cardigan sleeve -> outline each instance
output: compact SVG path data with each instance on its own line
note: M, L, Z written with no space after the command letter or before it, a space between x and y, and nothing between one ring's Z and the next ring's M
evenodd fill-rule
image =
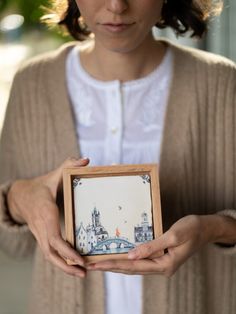
M226 75L225 81L224 98L224 102L222 102L222 106L224 103L224 112L220 113L223 115L222 124L225 127L221 127L224 140L224 149L221 154L224 156L224 174L221 179L224 183L224 198L227 204L224 210L221 210L216 213L219 215L229 217L236 220L236 196L235 192L236 186L236 135L235 131L236 129L235 113L236 107L236 65L231 63L231 66L227 68L228 71L225 70ZM236 254L236 241L234 245L227 245L217 244L217 248L219 248L222 253L229 254Z
M208 134L209 138L207 147L209 147L208 155L210 153L215 156L208 157L211 164L216 168L211 168L211 174L208 176L213 179L212 186L215 187L214 193L217 207L217 215L225 216L236 220L236 136L236 122L235 117L236 111L236 66L234 63L226 61L226 67L224 63L219 65L216 77L217 87L214 92L215 96L214 102L208 107L209 112L212 112L212 119L209 114L208 125ZM220 253L230 255L236 255L236 240L234 244L222 244L216 243L215 247ZM208 165L209 169L212 166Z
M236 254L236 243L234 244L227 245L225 244L215 243L216 249L218 249L224 254L232 255ZM224 216L232 218L236 220L236 210L231 209L227 209L222 211L217 212L218 215Z
M16 257L23 257L28 255L33 251L35 242L34 238L27 225L18 225L11 217L8 208L6 198L7 194L12 182L17 179L21 178L24 171L24 163L22 159L24 154L20 154L19 142L22 142L22 136L21 131L18 127L19 123L16 121L22 118L19 111L20 109L21 95L22 91L20 86L21 76L17 74L14 80L8 104L0 142L0 249L11 256Z
M183 171L186 175L186 179L182 186L184 200L186 208L191 208L192 212L196 214L204 215L214 214L226 216L236 220L236 129L236 65L232 62L224 58L212 55L204 54L197 52L197 57L195 65L191 68L194 70L191 88L193 96L189 100L190 105L188 125L186 133L186 143L184 155L184 162ZM236 245L215 244L214 246L218 253L236 255Z

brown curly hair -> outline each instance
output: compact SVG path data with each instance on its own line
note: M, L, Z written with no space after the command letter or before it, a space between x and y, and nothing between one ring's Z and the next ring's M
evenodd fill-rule
M178 36L190 31L192 32L191 37L196 37L201 38L206 31L208 19L213 15L220 13L222 6L222 0L166 0L163 5L162 12L162 20L156 24L156 27L161 28L171 27ZM63 26L74 39L81 41L85 40L91 33L85 24L80 23L80 12L75 1L76 0L51 0L51 8L47 10L51 14L47 14L42 17L43 21L50 25L55 25Z

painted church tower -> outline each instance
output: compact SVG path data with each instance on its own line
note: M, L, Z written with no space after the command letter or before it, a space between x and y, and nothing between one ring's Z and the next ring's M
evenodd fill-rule
M95 207L92 213L92 226L95 228L101 225L100 218L100 211Z
M148 220L148 216L146 212L143 212L141 216L142 220L141 222L141 226L145 232L146 230L147 232L149 224Z

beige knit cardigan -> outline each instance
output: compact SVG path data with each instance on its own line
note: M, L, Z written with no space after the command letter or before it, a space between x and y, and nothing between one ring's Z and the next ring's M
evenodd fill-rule
M85 280L68 276L57 269L45 260L27 227L15 224L8 215L5 198L10 182L17 178L29 178L43 174L56 167L69 156L79 156L78 138L76 138L75 125L66 87L65 60L68 52L76 43L72 43L28 62L17 74L14 81L2 134L0 150L0 181L1 185L0 204L0 247L14 257L22 257L31 253L35 254L30 314L104 314L104 284L102 272L90 273ZM167 42L174 55L174 72L165 122L160 165L160 182L164 225L166 230L176 219L184 215L213 213L218 212L236 218L236 65L226 59L193 49L180 47ZM170 278L157 275L143 277L143 314L236 314L236 247L225 248L215 245L208 245L193 256Z

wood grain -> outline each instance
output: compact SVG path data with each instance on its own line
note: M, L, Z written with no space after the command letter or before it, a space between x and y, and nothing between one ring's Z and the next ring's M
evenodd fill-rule
M64 204L65 210L65 223L66 239L75 249L75 226L74 215L73 192L72 185L73 179L77 177L82 178L90 178L105 177L122 176L149 175L150 177L151 184L150 188L152 205L152 218L154 235L154 239L158 238L163 233L160 194L158 174L158 168L157 164L139 164L135 165L120 165L110 166L88 167L81 167L65 168L63 171ZM121 254L107 254L101 255L83 256L87 263L101 261L111 259L127 259L128 253L123 253ZM76 265L71 261L67 259L67 263L71 265ZM160 251L160 255L164 254Z

